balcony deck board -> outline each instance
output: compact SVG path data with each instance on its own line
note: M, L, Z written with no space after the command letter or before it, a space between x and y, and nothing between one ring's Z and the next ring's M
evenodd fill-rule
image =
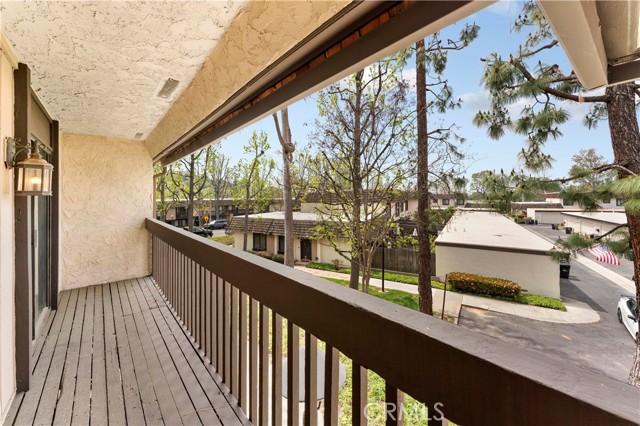
M183 424L240 425L248 422L236 406L227 400L228 391L219 381L211 366L205 363L189 335L150 279L142 278L62 292L57 312L53 311L43 322L41 334L33 350L33 373L30 391L16 396L5 424L90 424L94 425L119 424Z

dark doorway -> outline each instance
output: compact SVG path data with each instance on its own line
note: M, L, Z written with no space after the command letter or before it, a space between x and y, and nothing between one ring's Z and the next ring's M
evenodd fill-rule
M304 260L308 261L311 260L312 254L311 241L308 239L301 239L301 260L306 261Z

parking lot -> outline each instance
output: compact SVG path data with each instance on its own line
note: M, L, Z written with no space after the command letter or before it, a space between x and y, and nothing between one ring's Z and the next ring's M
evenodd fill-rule
M561 298L566 301L573 300L586 303L600 315L599 322L588 324L560 324L538 321L463 306L459 321L460 325L518 345L546 356L566 361L576 365L608 376L626 382L633 358L635 343L631 336L617 318L617 303L621 293L628 293L617 285L578 262L572 262L570 278L561 280Z

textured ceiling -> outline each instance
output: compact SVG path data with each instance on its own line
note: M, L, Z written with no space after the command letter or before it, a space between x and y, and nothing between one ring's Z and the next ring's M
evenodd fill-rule
M25 2L1 2L2 32L14 47L20 62L28 63L32 72L32 87L65 132L132 138L141 132L143 140L164 115L177 96L184 90L245 2L231 1L165 1ZM157 96L168 77L180 81L177 89L166 99Z

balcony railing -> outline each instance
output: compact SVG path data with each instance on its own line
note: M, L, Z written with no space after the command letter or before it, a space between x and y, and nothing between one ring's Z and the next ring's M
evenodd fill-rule
M351 399L352 424L366 424L367 404L375 402L367 400L367 369L376 372L386 382L385 401L390 408L386 424L399 424L398 410L404 392L433 409L432 414L442 412L447 419L459 424L516 424L520 425L563 424L635 424L640 418L639 390L621 382L530 352L495 339L393 304L241 251L224 246L148 218L146 226L153 236L153 278L197 343L252 423L280 425L285 414L289 424L296 424L299 414L297 399L288 398L283 411L282 384L283 347L288 354L286 366L288 395L298 395L298 374L304 374L305 395L304 424L317 424L316 391L318 366L316 348L320 340L326 344L324 385L326 390L324 425L338 424L338 351L352 360ZM299 356L300 332L304 333L305 369L299 373ZM445 423L434 418L428 425Z

